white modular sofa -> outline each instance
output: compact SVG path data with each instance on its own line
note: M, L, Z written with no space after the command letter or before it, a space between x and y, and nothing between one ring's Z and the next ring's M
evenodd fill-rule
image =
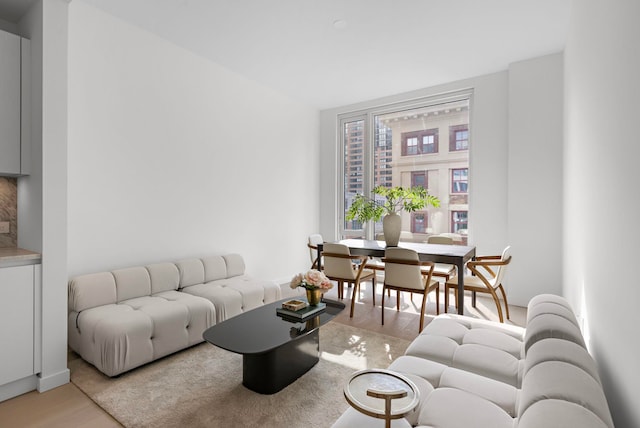
M281 287L276 282L257 279L245 274L245 265L242 257L237 254L180 260L174 263L161 263L77 276L69 284L68 340L71 349L108 376L115 376L129 370L203 341L202 333L210 326L258 306L281 299Z
M455 428L469 427L516 428L614 428L595 362L587 351L577 320L568 303L561 297L549 294L536 296L528 306L527 329L460 316L445 314L436 317L408 347L405 354L392 362L388 369L407 375L421 391L421 401L416 410L405 418L394 421L393 427ZM334 428L365 426L370 427L383 426L383 421L374 419L349 408L334 424Z

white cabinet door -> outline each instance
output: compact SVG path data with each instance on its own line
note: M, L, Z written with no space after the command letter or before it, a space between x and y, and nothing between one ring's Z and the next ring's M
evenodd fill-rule
M0 268L0 344L0 385L24 378L34 374L34 265Z
M21 54L20 37L0 30L0 173L7 174L20 174L21 164Z

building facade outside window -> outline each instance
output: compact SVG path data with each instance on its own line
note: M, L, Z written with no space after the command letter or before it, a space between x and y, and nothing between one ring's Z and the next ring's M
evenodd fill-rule
M342 194L338 204L338 216L340 220L340 238L354 238L373 239L382 232L382 221L375 224L360 224L356 221L345 221L345 214L356 194L372 197L371 190L376 186L424 187L442 201L439 208L430 207L423 211L414 213L402 213L402 231L412 232L413 240L423 242L432 234L450 232L455 229L466 232L466 214L464 226L458 213L468 213L468 200L467 196L470 140L469 130L469 109L471 93L449 94L446 99L433 98L386 106L339 116L339 132L342 157L339 161ZM440 145L440 137L447 140Z

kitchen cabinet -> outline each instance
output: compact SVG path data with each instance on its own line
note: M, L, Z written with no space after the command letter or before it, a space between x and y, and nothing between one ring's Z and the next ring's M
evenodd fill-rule
M30 98L31 94L30 73L30 41L19 36L0 30L0 171L0 175L20 176L30 174L31 143L30 134Z
M40 327L36 321L37 317L36 308L37 299L40 295L40 264L35 264L0 268L0 341L3 345L0 354L0 385L4 385L14 381L22 379L40 372L40 359L37 355L41 331Z

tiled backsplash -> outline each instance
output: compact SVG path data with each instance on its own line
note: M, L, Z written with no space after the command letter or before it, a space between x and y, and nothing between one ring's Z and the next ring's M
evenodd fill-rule
M17 179L8 177L0 177L0 222L10 221L10 233L6 234L0 233L0 248L17 246Z

